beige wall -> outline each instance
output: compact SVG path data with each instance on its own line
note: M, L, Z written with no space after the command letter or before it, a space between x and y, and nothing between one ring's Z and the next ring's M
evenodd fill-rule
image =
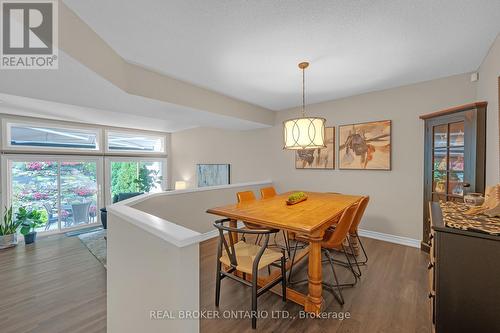
M500 35L499 35L479 69L479 79L477 87L477 100L488 102L487 125L487 175L486 180L487 184L495 184L500 182L499 157L499 114L498 77L500 77Z
M369 194L372 200L361 228L369 230L421 240L422 226L423 188L423 122L419 119L419 115L474 101L476 93L475 84L470 83L468 73L447 78L308 106L308 114L326 117L328 126L337 126L343 124L389 119L393 121L393 170L389 172L383 171L311 170L296 170L294 166L294 152L282 151L281 122L297 114L297 110L282 111L277 114L276 125L270 129L242 132L235 132L206 129L191 130L172 134L172 171L174 179L182 179L184 174L192 179L194 172L194 165L201 162L214 163L231 163L234 182L247 181L271 178L279 191L298 189Z
M196 177L195 170L196 164L225 163L231 164L231 183L238 183L252 181L265 180L270 178L269 167L270 162L267 149L269 129L264 129L248 131L231 131L208 128L197 128L171 134L171 157L169 161L171 168L171 177L172 185L179 180L188 181L188 187L196 187Z
M222 206L227 204L236 203L236 193L242 191L253 191L258 198L261 187L273 186L271 182L261 182L245 185L210 189L204 188L201 190L175 191L152 195L145 200L139 202L132 205L133 208L155 216L203 234L214 230L213 223L218 217L214 215L206 213L207 209Z

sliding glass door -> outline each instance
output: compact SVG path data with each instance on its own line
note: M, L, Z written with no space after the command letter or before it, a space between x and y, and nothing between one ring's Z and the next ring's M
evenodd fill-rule
M58 176L59 162L49 159L40 159L36 160L26 160L22 161L14 160L9 161L8 166L8 171L10 171L10 176L7 181L10 185L10 201L12 205L14 215L21 206L29 210L36 210L42 213L42 217L46 222L45 226L38 229L37 231L55 231L59 229L58 218L58 205L59 201L58 196L59 183Z
M98 194L97 171L97 161L93 160L80 161L76 160L70 161L62 161L60 165L60 196L61 228L69 228L98 222Z
M20 207L39 211L42 215L45 225L37 230L41 232L58 231L88 226L99 222L98 208L102 206L100 191L100 187L102 175L102 157L88 157L28 155L5 155L3 164L6 171L6 188L4 192L7 196L6 200L12 204L13 212L16 213Z

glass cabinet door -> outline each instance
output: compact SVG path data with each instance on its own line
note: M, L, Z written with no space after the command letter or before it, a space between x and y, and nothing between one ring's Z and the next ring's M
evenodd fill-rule
M428 250L431 230L429 210L429 202L444 201L463 202L464 194L474 192L484 193L485 185L486 155L486 102L477 102L421 116L425 123L424 152L424 180L423 223L422 248Z
M465 171L464 164L465 130L464 125L464 121L436 125L432 127L433 132L432 155L432 201L463 201L464 189L464 175Z

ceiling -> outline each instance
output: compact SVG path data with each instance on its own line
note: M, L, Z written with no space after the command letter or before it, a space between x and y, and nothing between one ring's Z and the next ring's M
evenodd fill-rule
M49 118L54 119L112 126L173 132L200 126L240 130L262 128L264 125L234 117L229 117L209 112L194 109L126 93L60 50L59 55L59 70L9 70L1 71L0 78L0 113Z
M314 103L433 79L476 70L500 30L500 0L471 0L336 0L286 0L221 0L217 1L181 0L150 0L134 1L112 0L63 0L67 5L116 51L128 61L235 98L275 110L298 106L301 102L301 76L296 64L305 59L312 63L306 73L307 103Z

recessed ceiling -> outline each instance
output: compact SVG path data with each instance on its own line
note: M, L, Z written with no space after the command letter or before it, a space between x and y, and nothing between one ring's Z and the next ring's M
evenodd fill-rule
M241 130L255 129L264 127L264 125L241 119L189 108L126 93L60 50L59 55L59 70L12 70L2 71L0 75L0 100L4 100L0 105L0 113L5 113L48 118L105 125L172 132L202 126Z
M307 101L311 103L340 98L371 91L380 90L476 70L500 30L500 0L398 0L333 1L329 0L273 0L233 0L209 1L187 0L152 0L134 1L112 0L65 0L66 4L71 8L125 59L173 77L249 102L275 110L298 106L301 102L300 74L296 63L307 59L312 63L307 72Z

